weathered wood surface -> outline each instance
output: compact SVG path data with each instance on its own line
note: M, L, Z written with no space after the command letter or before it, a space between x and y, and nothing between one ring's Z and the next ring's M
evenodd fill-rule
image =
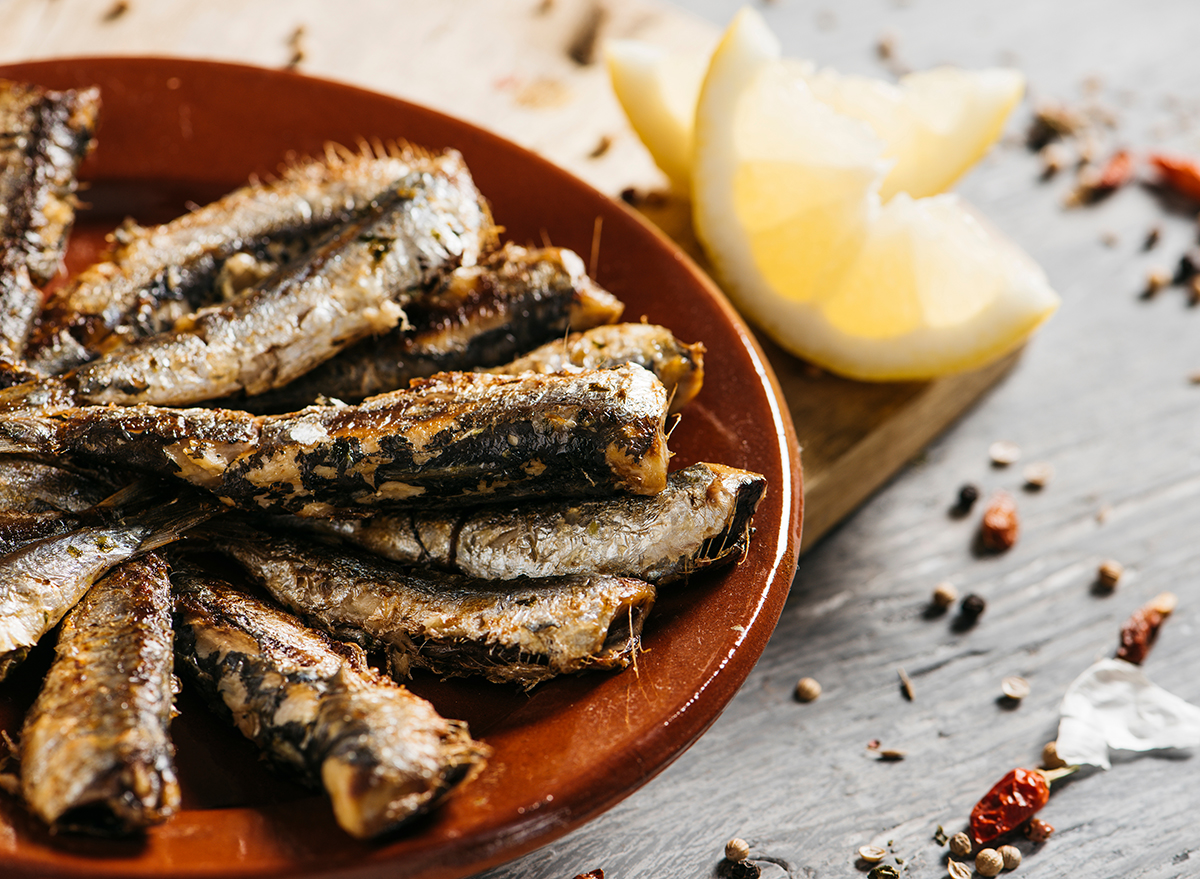
M1168 206L1136 186L1086 210L1064 211L1065 178L1041 184L1037 160L1016 145L995 151L960 189L1045 265L1065 304L1002 382L858 512L809 550L776 635L746 685L707 735L662 775L602 817L552 845L484 875L489 879L566 879L599 866L609 879L716 876L724 841L735 834L749 839L767 877L865 875L853 852L862 843L891 841L911 877L944 876L944 852L930 840L936 824L957 830L975 799L1012 766L1033 764L1056 728L1057 703L1069 681L1098 656L1111 654L1124 616L1161 590L1174 590L1181 601L1145 668L1157 684L1200 703L1200 646L1195 633L1200 605L1200 389L1186 378L1200 367L1200 310L1187 309L1179 289L1142 302L1136 296L1149 266L1170 266L1195 237L1194 206ZM8 0L0 9L0 59L111 53L177 53L276 65L288 58L286 40L297 24L308 23L308 55L301 69L434 104L539 149L607 191L657 184L655 172L624 135L598 70L561 60L563 31L545 27L544 54L506 41L516 12L534 19L541 0L428 4L132 0L128 14L102 23L108 3L79 0ZM1120 111L1113 142L1199 151L1200 59L1194 48L1200 14L1189 0L1044 4L1028 0L848 0L835 4L782 0L762 8L788 50L851 72L886 73L873 47L890 33L899 59L911 65L1018 63L1036 95L1082 100L1089 77L1099 77L1099 98ZM1043 813L1059 832L1042 847L1023 842L1022 877L1166 878L1200 875L1200 832L1196 827L1196 757L1180 754L1129 759L1061 786ZM963 481L1014 492L1022 509L1022 539L1005 555L980 557L970 551L978 515L957 520L946 513ZM707 38L736 11L736 0L689 0L683 5L714 24L697 24L685 15L628 16L635 4L612 1L611 28L667 42ZM593 84L575 93L616 137L608 154L589 160L595 141L516 101L557 100L541 64ZM973 630L956 631L952 616L926 618L927 595L941 579L986 597L989 608ZM1049 460L1057 474L1041 493L1022 491L1020 468L991 468L986 447L1000 437L1018 442L1027 461ZM517 76L482 94L471 87L472 65L486 50L509 62ZM1014 711L997 704L1000 678L1016 672L1030 680L1034 692ZM1110 556L1127 565L1127 575L1111 596L1094 590L1095 567ZM808 706L792 701L792 686L802 674L820 679L825 695ZM909 753L901 763L879 763L864 748L871 738ZM561 23L581 17L591 4L558 0L547 15ZM895 674L901 666L914 678L916 701L904 701ZM1144 253L1141 242L1151 225L1163 227L1163 243Z

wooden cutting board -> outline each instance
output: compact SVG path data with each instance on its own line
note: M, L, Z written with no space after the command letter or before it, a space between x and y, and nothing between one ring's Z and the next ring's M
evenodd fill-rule
M663 192L666 182L628 125L610 90L601 55L602 42L610 38L638 38L670 48L712 46L719 33L713 25L654 0L458 0L442 3L355 0L332 5L322 0L205 0L117 0L109 5L89 0L8 0L0 6L0 62L78 55L178 55L278 67L291 64L311 75L343 81L431 106L494 131L547 157L614 198L631 189L642 195ZM804 545L809 547L915 455L1011 367L1015 356L978 372L927 383L867 384L831 377L764 342L793 416L802 451L805 493ZM685 203L676 197L638 198L638 208L703 265Z

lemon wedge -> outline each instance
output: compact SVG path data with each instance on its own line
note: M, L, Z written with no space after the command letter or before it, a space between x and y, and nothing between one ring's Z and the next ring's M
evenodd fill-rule
M698 236L730 296L746 316L788 350L841 375L866 380L926 379L978 367L1016 348L1058 305L1041 268L952 194L916 199L900 192L884 206L879 193L889 170L888 145L874 127L820 99L807 79L781 61L779 45L758 14L745 9L736 16L711 59L696 108L692 173L693 220Z
M1020 71L999 68L970 71L947 67L907 74L896 84L868 77L844 76L830 69L818 69L808 61L784 61L788 75L808 83L814 97L839 113L866 122L885 143L884 157L895 162L880 191L885 202L900 191L917 198L945 191L985 154L1002 132L1005 121L1024 93L1024 79ZM710 55L702 52L670 52L640 41L620 40L607 43L606 58L613 88L632 125L655 160L677 188L686 192L690 181L694 112Z

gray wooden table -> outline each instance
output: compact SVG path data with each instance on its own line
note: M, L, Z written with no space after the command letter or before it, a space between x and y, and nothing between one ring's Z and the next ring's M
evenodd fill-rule
M1090 208L1066 211L1067 175L1042 183L1038 158L1015 142L995 150L959 189L1043 264L1064 301L1061 310L1032 343L1015 371L876 496L805 555L778 629L746 685L707 734L671 767L612 811L557 843L484 875L489 879L566 879L599 866L608 879L714 876L728 837L745 837L770 876L839 877L866 873L854 852L862 843L890 844L910 877L945 876L945 850L932 841L936 826L959 829L976 799L1013 766L1036 766L1043 743L1055 737L1058 703L1068 683L1096 657L1112 654L1120 624L1135 607L1166 589L1181 601L1144 668L1156 682L1187 700L1200 703L1200 387L1187 380L1200 366L1200 313L1176 287L1147 302L1137 296L1149 267L1173 268L1179 254L1196 240L1195 207L1163 200L1137 184ZM760 7L788 51L849 72L887 75L875 44L889 35L896 59L917 69L946 61L969 66L1016 64L1026 72L1032 95L1080 104L1091 95L1119 117L1108 143L1136 148L1168 148L1200 155L1200 7L1188 2L1039 3L1034 0L860 0L820 3L781 0ZM1058 831L1044 846L1021 841L1026 858L1018 873L1031 877L1175 877L1200 875L1200 764L1194 754L1132 758L1060 786L1042 814ZM1023 519L1020 541L1008 554L982 558L970 550L978 516L955 520L946 513L965 481L1015 493ZM927 597L941 579L986 597L989 607L972 631L955 631L951 617L927 618ZM989 464L988 445L999 438L1015 441L1027 460L1053 463L1055 479L1037 494L1022 490L1021 465L999 470ZM1033 693L1014 711L998 703L1000 680L1011 673L1028 678ZM1096 567L1105 557L1123 561L1128 572L1111 596L1094 589ZM689 0L681 4L722 26L737 9L737 0ZM825 693L811 705L792 700L792 687L805 674L821 680ZM864 748L871 738L908 752L903 762L879 762ZM917 699L906 702L897 684L897 667L911 674ZM1157 248L1142 250L1148 229L1163 230ZM1018 109L1011 130L1019 136L1029 105Z

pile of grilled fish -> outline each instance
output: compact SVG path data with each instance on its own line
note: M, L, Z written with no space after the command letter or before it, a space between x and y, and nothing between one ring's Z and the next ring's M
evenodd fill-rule
M170 818L181 802L169 734L176 669L278 767L329 793L338 824L357 838L377 838L426 811L484 764L490 749L399 683L420 667L440 676L471 675L528 688L557 675L627 666L659 589L745 552L764 478L711 462L669 473L665 422L701 390L704 350L655 325L618 323L623 305L589 278L578 255L561 248L530 249L503 242L461 156L396 145L330 150L161 226L120 225L105 256L42 301L37 286L58 271L72 216L75 169L90 147L99 102L95 90L59 92L0 82L4 264L0 265L0 680L55 629L57 655L20 734L18 790L32 812L57 831L130 834Z

